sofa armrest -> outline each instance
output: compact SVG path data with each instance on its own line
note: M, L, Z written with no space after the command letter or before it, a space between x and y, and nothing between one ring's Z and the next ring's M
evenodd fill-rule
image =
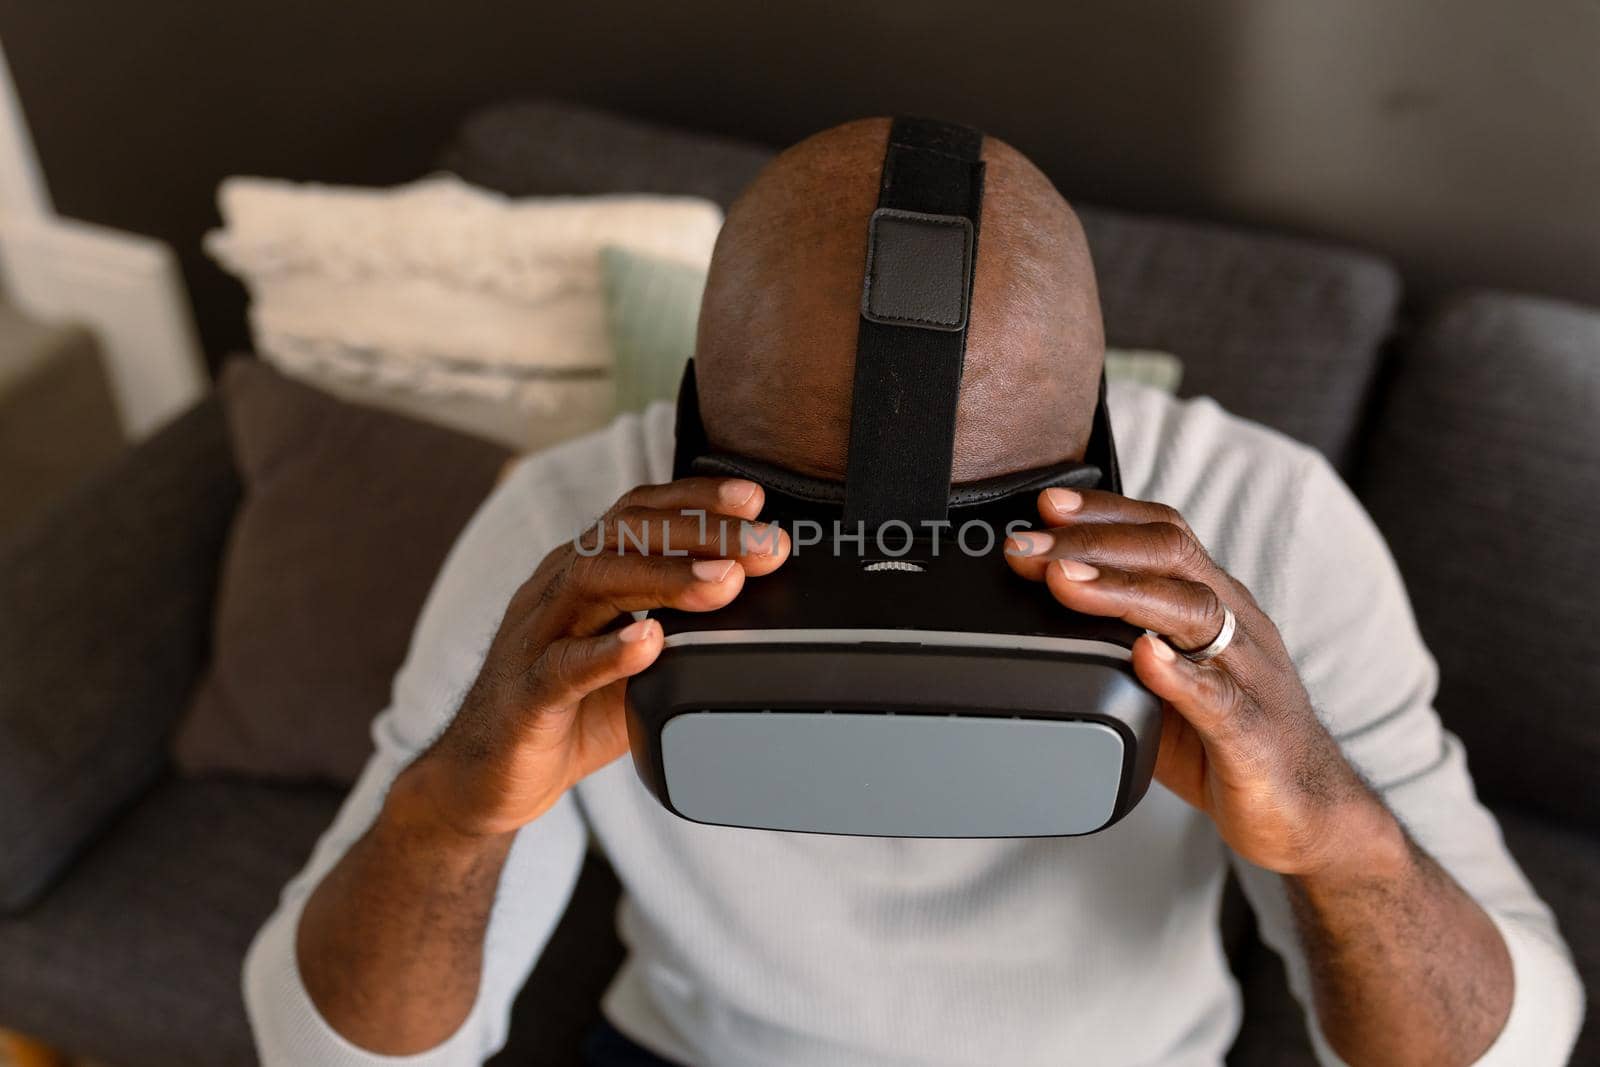
M0 912L20 909L38 897L104 823L148 786L165 764L168 733L206 659L218 562L240 491L220 406L209 399L165 427L0 546Z

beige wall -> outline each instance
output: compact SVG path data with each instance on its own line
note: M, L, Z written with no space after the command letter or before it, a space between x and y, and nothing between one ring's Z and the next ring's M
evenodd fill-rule
M1393 256L1422 288L1476 284L1544 292L1600 304L1600 0L1117 0L1109 2L986 0L886 0L751 7L721 1L704 5L712 34L651 27L654 40L674 40L671 59L647 51L631 85L611 79L583 87L604 102L781 141L849 116L903 109L965 118L1012 140L1036 158L1069 194L1118 205L1274 225L1358 244Z
M1232 26L1228 83L1211 104L1219 111L1209 125L1227 144L1214 159L1206 193L1223 212L1345 236L1396 255L1419 276L1537 289L1600 301L1600 2L1578 0L1247 0L1217 10Z
M601 0L580 4L508 4L500 0L354 0L293 6L278 0L160 0L96 5L0 0L0 28L52 197L61 214L158 238L175 249L194 298L208 356L246 343L241 291L200 253L200 236L215 223L214 186L226 174L248 172L368 184L402 182L427 171L463 116L484 103L551 95L667 122L783 144L846 118L897 111L969 121L1018 144L1073 197L1115 206L1270 225L1366 247L1398 260L1413 291L1482 284L1600 302L1600 0L810 0L783 4L736 0Z

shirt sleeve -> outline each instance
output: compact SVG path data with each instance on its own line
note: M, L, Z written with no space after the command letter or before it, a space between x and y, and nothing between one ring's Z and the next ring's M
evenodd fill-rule
M279 906L255 938L243 967L244 999L263 1066L372 1067L395 1064L442 1067L480 1063L505 1042L511 1004L565 909L584 856L587 829L570 794L517 835L504 869L486 933L484 970L476 1001L458 1031L431 1051L400 1058L367 1053L342 1037L320 1016L301 980L295 953L296 932L305 899L373 821L395 776L447 726L475 676L509 598L556 539L540 535L538 519L517 506L504 485L474 519L451 553L419 620L408 659L396 679L392 703L373 723L375 752L329 830L320 839L303 871L283 890Z
M1479 1062L1485 1065L1565 1064L1583 1018L1583 991L1553 917L1507 851L1494 818L1476 798L1461 742L1444 729L1432 705L1438 672L1418 633L1400 576L1379 532L1343 483L1320 456L1307 455L1298 507L1288 516L1290 578L1281 585L1283 604L1262 605L1277 623L1315 706L1347 757L1380 794L1411 835L1488 914L1507 944L1515 975L1514 1003L1502 1032ZM1322 1063L1340 1064L1315 1023L1307 965L1281 878L1236 858L1235 867L1259 922L1263 939L1283 958L1294 993L1306 1011L1315 1051Z

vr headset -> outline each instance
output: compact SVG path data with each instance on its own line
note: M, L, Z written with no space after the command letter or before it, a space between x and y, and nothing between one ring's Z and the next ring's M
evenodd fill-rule
M877 209L871 217L858 339L846 479L842 485L711 448L702 428L692 361L678 395L675 475L750 478L766 489L762 519L790 532L792 557L773 574L750 580L730 606L712 613L658 611L666 642L657 662L627 685L627 721L633 760L641 780L669 811L700 823L846 835L973 838L1083 835L1107 828L1132 810L1149 786L1162 724L1159 703L1132 675L1131 646L1142 631L1123 622L1073 613L1011 570L1002 555L1007 533L1034 525L1038 492L1054 485L1121 490L1103 380L1085 460L952 487L952 452L983 196L982 133L965 127L902 117L892 123Z

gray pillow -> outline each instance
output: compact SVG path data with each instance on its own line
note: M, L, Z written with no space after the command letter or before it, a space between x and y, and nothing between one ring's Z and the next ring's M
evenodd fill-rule
M1381 348L1392 329L1401 286L1393 268L1382 260L1344 248L1226 226L1136 215L1081 205L1077 208L1092 249L1109 344L1119 347L1173 352L1184 361L1183 395L1209 395L1230 411L1280 430L1318 449L1338 466L1345 466L1376 372Z
M1387 262L1347 249L1226 227L1133 215L1079 204L1078 208L1095 259L1110 346L1171 352L1184 361L1183 395L1209 394L1230 410L1287 432L1343 463L1374 378L1380 346L1391 330L1399 293L1398 277ZM625 191L703 195L727 205L773 153L766 147L662 127L559 103L536 101L498 105L469 118L440 162L469 181L515 195L578 194Z
M609 338L613 352L616 407L617 412L641 411L654 401L675 399L687 360L691 358L695 345L699 310L706 281L706 271L701 266L641 254L613 245L601 250L601 266Z
M1594 700L1600 689L1600 569L1595 562L1595 536L1600 520L1600 312L1529 298L1484 294L1455 298L1431 318L1399 362L1357 484L1390 543L1408 584L1424 637L1442 669L1439 709L1447 725L1463 738L1479 789L1489 800L1513 802L1594 825L1600 804L1600 715Z
M369 753L368 723L385 706L426 593L458 533L491 488L509 453L496 444L401 416L337 400L254 359L235 359L224 368L219 387L245 492L224 558L215 619L212 663L178 732L175 755L188 773L229 773L264 778L352 783Z

